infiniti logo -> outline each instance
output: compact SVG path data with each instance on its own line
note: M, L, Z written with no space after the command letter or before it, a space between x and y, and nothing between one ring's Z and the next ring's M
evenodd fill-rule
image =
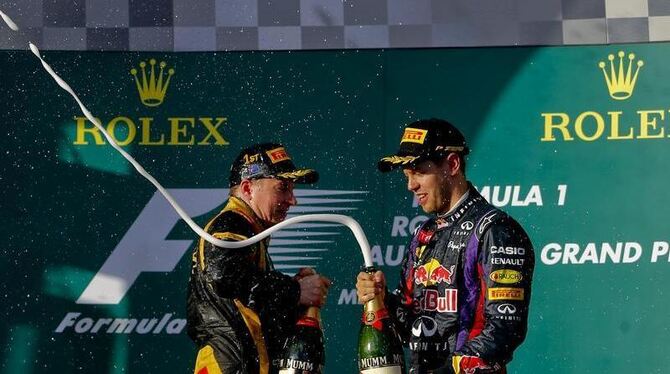
M471 230L474 226L473 222L471 221L465 221L467 222L463 222L460 227L461 227L462 230Z
M498 312L502 314L515 314L517 310L515 306L511 304L502 304L497 307Z
M416 337L422 337L420 336L430 337L434 335L438 328L437 323L433 318L425 316L421 316L414 321L412 328L412 335Z

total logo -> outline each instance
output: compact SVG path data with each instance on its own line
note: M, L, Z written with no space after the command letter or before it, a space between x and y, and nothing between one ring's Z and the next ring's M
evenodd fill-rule
M425 286L430 286L442 283L451 284L454 271L456 265L451 265L449 269L444 266L437 260L434 258L427 263L418 267L415 271L414 280L417 285L421 284Z
M438 325L436 321L432 318L427 316L420 316L413 323L411 331L413 336L418 337L432 337L436 333L438 329Z

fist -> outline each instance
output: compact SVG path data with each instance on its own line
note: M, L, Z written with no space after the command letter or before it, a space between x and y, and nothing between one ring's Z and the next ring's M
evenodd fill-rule
M328 290L332 282L329 279L318 274L312 274L310 275L306 275L298 279L300 287L300 298L299 303L300 305L320 307L325 304Z
M364 303L373 299L377 295L382 295L382 299L385 297L386 285L385 276L381 271L377 271L373 275L365 272L360 272L357 277L356 289L359 303Z

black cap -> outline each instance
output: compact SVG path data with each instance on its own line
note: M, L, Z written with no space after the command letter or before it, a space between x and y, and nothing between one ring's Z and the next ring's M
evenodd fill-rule
M454 125L445 120L432 118L433 119L420 120L412 123L406 126L400 142L400 147L398 151L395 155L384 157L378 162L378 169L382 172L387 172L401 166L411 166L428 159L443 157L453 152L459 153L466 156L469 152L464 136Z
M306 184L316 183L319 177L317 172L312 169L296 168L290 157L286 151L283 145L276 143L263 143L261 144L256 144L242 150L234 161L231 167L229 183L230 187L240 184L243 179L273 178L290 180L295 183Z

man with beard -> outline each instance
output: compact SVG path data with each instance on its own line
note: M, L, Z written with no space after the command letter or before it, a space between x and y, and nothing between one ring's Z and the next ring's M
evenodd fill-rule
M379 271L373 274L362 272L357 277L357 292L360 303L381 294L404 343L408 343L411 353L410 373L422 374L431 373L505 373L513 351L525 340L534 260L532 244L523 228L512 218L486 201L465 178L465 157L469 152L463 134L448 121L437 119L416 121L405 128L397 154L382 158L377 165L381 172L401 167L407 180L407 186L425 212L434 215L416 230L402 264L400 283L393 293L387 293L384 274Z
M271 365L281 351L282 345L295 326L300 306L321 306L325 300L330 281L308 268L302 268L294 278L275 270L267 250L269 237L252 246L235 249L220 248L200 239L193 252L191 277L189 282L187 322L189 335L199 348L194 374L274 373L278 370ZM223 210L205 226L205 230L217 239L235 241L247 239L284 220L290 207L297 204L293 191L295 183L315 183L319 177L315 170L296 168L284 147L275 143L263 143L244 149L233 162L230 174L230 196Z

